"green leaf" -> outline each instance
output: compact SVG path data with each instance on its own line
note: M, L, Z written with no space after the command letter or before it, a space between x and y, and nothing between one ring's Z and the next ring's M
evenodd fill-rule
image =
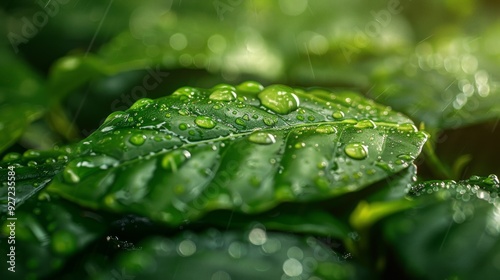
M125 112L116 112L109 116L100 129L76 146L78 150L66 167L53 181L48 190L88 207L140 215L175 226L185 221L191 221L213 210L229 209L245 213L259 213L287 201L297 202L323 200L359 190L406 168L418 155L427 137L425 133L418 131L408 118L351 92L334 92L318 89L306 91L275 84L265 88L256 82L246 82L236 86L220 85L208 90L188 87L179 89L171 95L157 100L141 99Z
M142 249L122 254L112 267L106 272L95 275L91 275L93 279L110 279L121 276L125 279L241 279L282 279L299 276L303 279L309 279L314 276L326 279L362 279L367 276L367 272L349 260L342 257L343 253L333 251L311 236L307 238L284 234L269 232L261 226L256 226L247 232L237 231L220 231L211 229L199 234L185 232L172 238L153 237L142 243Z
M40 117L43 113L48 105L48 99L43 85L39 76L20 59L7 50L2 46L0 46L0 59L4 65L9 66L0 68L0 153L16 142L30 123Z
M47 186L56 174L63 170L68 160L71 149L69 146L64 149L42 151L28 150L22 155L14 152L6 154L0 163L0 180L1 184L0 189L0 214L7 211L9 196L15 198L15 206L18 207L31 197L36 194ZM12 192L12 186L16 190L9 195L9 191ZM11 185L7 185L10 181Z
M56 196L42 192L41 194L33 197L21 207L17 208L15 212L15 220L7 220L4 215L0 221L2 228L0 240L0 245L11 254L11 245L14 249L15 259L15 273L8 271L5 265L0 273L1 279L36 279L47 276L62 268L70 257L80 252L90 243L103 234L106 227L105 219L101 215L77 206L60 199ZM14 229L15 243L10 242L11 229Z
M475 176L463 181L430 181L416 185L412 191L415 207L394 215L383 220L380 224L386 248L392 248L388 256L387 270L392 271L400 264L409 275L415 278L442 279L455 277L459 279L494 279L500 271L498 263L500 248L500 222L499 218L500 208L499 199L500 187L498 179L494 174L483 178ZM375 237L371 240L378 240L374 244L380 242L380 237Z

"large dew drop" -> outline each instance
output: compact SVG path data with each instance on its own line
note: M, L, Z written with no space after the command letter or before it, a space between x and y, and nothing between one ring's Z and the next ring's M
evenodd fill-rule
M21 158L21 154L14 152L12 152L7 154L3 157L3 161L11 161L16 160L20 158Z
M252 142L258 144L266 145L273 144L276 142L275 136L271 134L266 132L256 131L251 134L250 135L248 139Z
M40 154L38 151L34 150L30 150L32 149L25 151L23 155L26 158L35 158L41 155Z
M134 134L129 138L129 142L133 144L134 145L139 146L143 144L144 144L145 140L146 140L146 136L142 134Z
M196 125L197 125L202 128L210 129L216 126L216 122L210 118L205 116L198 116L195 120Z
M79 182L80 181L80 177L76 171L76 169L69 166L67 166L63 171L62 173L64 181L71 184L75 184Z
M338 119L342 119L344 116L345 115L344 112L340 111L336 111L334 112L333 112L332 116L334 117L332 118Z
M373 121L369 120L362 120L353 126L356 128L376 128L376 124Z
M415 125L414 125L411 123L403 123L398 125L398 129L402 131L413 132L417 132L418 130Z
M210 100L219 101L231 101L235 100L237 96L235 91L234 91L230 89L226 89L222 88L224 89L217 89L213 91L209 97Z
M315 132L322 134L330 134L335 133L337 132L336 128L331 125L328 125L324 124L326 125L321 125L316 128Z
M265 88L259 83L254 81L246 81L237 86L237 89L240 90L249 92L253 92L257 93L261 91L261 90Z
M300 103L298 98L293 89L289 87L282 85L273 85L266 87L263 91L258 94L258 98L259 98L263 106L277 113L282 114L287 114L297 109Z
M368 147L360 143L350 143L345 146L345 153L350 157L354 159L361 160L367 157L368 155Z

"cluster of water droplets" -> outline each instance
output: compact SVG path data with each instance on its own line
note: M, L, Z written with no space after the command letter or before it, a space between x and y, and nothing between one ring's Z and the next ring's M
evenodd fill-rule
M412 187L411 191L412 195L419 196L427 194L432 194L444 190L448 190L453 191L455 198L467 201L471 198L471 195L476 195L478 198L483 199L489 202L495 202L489 199L496 199L500 191L500 183L498 177L493 174L486 177L472 176L468 180L456 181L452 180L426 183L422 183ZM446 192L446 195L452 195L452 192Z
M69 154L71 154L72 149L69 147L63 149L58 147L57 147L52 151L40 151L31 149L27 150L22 154L15 152L6 153L0 162L0 170L8 167L9 166L13 166L17 168L27 167L31 168L35 168L39 167L42 168L46 165L65 164L69 159Z
M385 127L385 123L362 118L356 112L365 112L376 109L382 115L389 115L387 108L362 99L354 93L336 94L326 91L314 90L310 92L281 85L273 85L266 87L256 82L248 81L235 86L224 84L219 84L208 90L186 87L178 89L169 97L154 101L148 98L139 100L126 112L116 112L109 116L98 135L80 146L88 154L95 157L117 148L114 139L119 139L119 146L123 152L122 159L158 157L158 162L163 169L175 173L192 158L191 150L182 147L190 142L190 135L195 140L210 140L219 142L245 136L249 143L260 145L281 145L284 138L276 133L272 128L277 125L289 127L284 121L290 115L297 116L295 122L302 123L299 116L304 116L303 123L316 122L307 125L304 131L312 129L316 135L324 135L325 139L336 139L340 135L339 131L349 127L358 131L375 130L380 126ZM354 140L339 143L341 157L334 162L321 160L317 163L318 171L315 181L316 185L326 187L330 184L326 176L329 168L343 181L357 180L366 175L370 176L377 173L377 167L389 172L393 172L393 165L401 165L405 168L415 157L402 152L395 161L385 162L380 157L373 167L365 163L361 169L352 174L339 175L344 170L338 169L339 165L350 164L354 161L373 160L379 152L371 148L372 142ZM79 158L69 163L61 174L67 183L76 184L87 174L117 166L118 162ZM394 132L411 134L416 132L415 125L408 123L391 124ZM306 148L320 149L318 143L297 142L291 149L290 153ZM316 119L311 113L316 107L329 112L323 119ZM203 144L214 147L213 151L217 153L227 144L215 145L209 141ZM278 154L270 158L269 162L272 166L280 162ZM240 136L232 136L231 128L243 129ZM250 122L255 122L255 128L247 128ZM280 166L278 174L284 170ZM213 113L221 109L222 113ZM204 135L213 135L204 139Z

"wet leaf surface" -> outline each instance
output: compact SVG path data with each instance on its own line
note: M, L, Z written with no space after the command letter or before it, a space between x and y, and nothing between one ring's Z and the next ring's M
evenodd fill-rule
M418 131L408 118L351 92L332 92L318 89L307 91L279 85L263 86L253 82L246 82L237 86L219 85L209 90L185 87L178 90L171 95L157 100L141 99L125 112L114 112L98 130L78 145L78 157L68 163L64 170L56 176L49 190L88 207L141 215L172 225L196 219L207 212L219 209L230 209L246 213L263 212L285 201L307 201L322 200L358 190L407 168L418 155L427 135Z

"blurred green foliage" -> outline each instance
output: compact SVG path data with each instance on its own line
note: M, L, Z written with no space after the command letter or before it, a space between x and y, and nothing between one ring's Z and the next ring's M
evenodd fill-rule
M419 168L419 179L463 179L475 175L500 174L499 158L500 86L500 2L493 0L424 0L420 1L400 0L375 1L239 0L194 1L184 0L106 1L96 0L13 0L0 2L0 152L5 162L14 160L12 151L30 158L33 149L56 149L40 154L56 161L47 163L48 168L29 167L43 175L35 179L29 168L19 173L23 180L19 189L27 205L23 214L31 231L65 238L68 231L90 237L70 248L81 255L72 257L69 263L86 264L86 271L74 270L95 277L126 277L128 272L119 269L125 262L135 267L134 273L152 277L139 260L166 253L155 250L155 244L172 243L163 239L145 242L145 252L131 254L105 265L119 249L110 254L92 239L106 230L87 231L90 227L118 219L83 210L55 196L49 203L36 201L51 198L41 191L54 175L64 168L65 156L74 152L75 144L95 131L113 111L124 110L142 97L157 98L184 86L209 88L220 83L237 84L246 80L256 80L265 85L279 83L305 88L318 87L353 90L405 114L432 135L422 156L415 161ZM334 252L371 252L365 256L339 266L339 278L366 277L364 269L387 273L400 273L415 277L421 276L428 270L442 269L439 276L472 276L477 269L487 278L497 272L488 269L498 267L498 255L481 247L476 259L487 256L493 261L487 270L475 261L460 267L462 273L449 274L458 268L453 265L434 267L441 260L459 254L462 235L477 237L480 228L498 221L498 206L476 199L466 202L448 196L456 196L455 187L483 186L482 180L473 179L444 184L453 191L436 191L430 182L430 199L414 198L419 208L405 210L398 201L377 204L377 200L385 200L391 194L377 193L358 205L354 213L376 213L368 216L351 216L358 233L373 241L367 244L352 235L353 244ZM21 249L32 252L33 248L47 262L35 264L47 275L60 268L66 259L57 254L48 256L40 244L46 244L42 235L30 235L23 229L19 235L27 241ZM51 219L68 224L66 229L40 224L31 208L51 214ZM408 172L399 180L391 181L396 190L406 189L414 172ZM174 237L177 247L185 239L206 241L204 233L198 237ZM496 249L497 231L489 229L488 244ZM429 230L416 230L407 223L429 224ZM292 238L304 252L313 246ZM454 214L463 211L467 219L457 223ZM438 243L449 233L454 245ZM347 209L355 208L359 199L346 197L344 201L353 202ZM376 244L380 238L392 250L388 252ZM276 222L282 230L287 223L285 215ZM320 265L318 276L333 272ZM68 277L74 271L65 269L57 275ZM385 263L395 259L399 265L392 268ZM466 216L475 208L481 217ZM208 215L207 220L219 220L221 215ZM243 228L246 218L235 216ZM221 239L232 240L239 237L233 234ZM88 215L92 220L77 226ZM414 246L401 246L416 239ZM158 235L163 229L154 228L153 232ZM33 268L34 262L20 265ZM216 272L216 276L224 279L226 275ZM412 263L416 251L419 261ZM287 209L280 215L294 213ZM93 243L98 249L85 247ZM436 256L427 261L426 254ZM315 217L326 214L320 210Z

